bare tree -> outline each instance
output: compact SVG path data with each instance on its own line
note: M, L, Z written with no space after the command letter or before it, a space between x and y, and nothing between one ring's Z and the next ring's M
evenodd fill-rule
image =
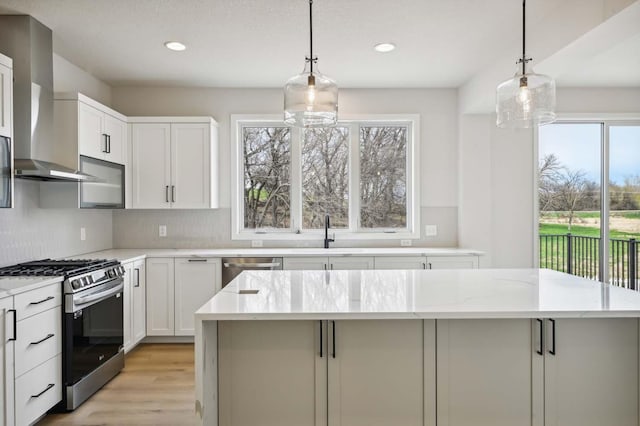
M539 163L538 175L539 185L539 205L540 211L550 211L555 209L556 205L556 188L562 176L563 167L559 160L555 154L548 154L541 159Z
M559 209L567 212L568 220L568 231L571 232L572 223L575 217L575 212L583 209L581 204L586 199L589 194L588 188L589 182L586 178L586 174L581 170L570 170L565 168L557 185L555 191L555 199Z

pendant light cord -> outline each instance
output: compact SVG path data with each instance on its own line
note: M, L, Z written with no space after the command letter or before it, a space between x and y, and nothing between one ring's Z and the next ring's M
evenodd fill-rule
M306 58L305 57L306 61L310 62L310 74L313 75L313 65L317 60L318 59L313 56L313 27L312 10L313 0L309 0L309 12L310 44L310 57Z
M527 62L525 50L526 24L526 0L523 0L522 24L522 32L523 30L522 39L522 66L523 68L522 70L523 76L526 72L526 62Z

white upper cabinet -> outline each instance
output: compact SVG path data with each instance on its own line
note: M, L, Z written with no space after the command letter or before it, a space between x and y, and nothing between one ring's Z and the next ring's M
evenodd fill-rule
M56 94L54 110L58 140L62 146L69 144L69 152L75 147L78 154L119 164L125 164L126 157L125 152L127 133L127 120L125 116L79 93L70 94Z
M12 99L13 75L11 66L12 60L0 54L0 136L12 137L12 110L13 108Z
M217 125L213 119L205 117L183 118L174 117L145 118L130 118L131 144L130 142L132 200L131 207L140 209L149 208L157 209L168 208L195 209L214 208L218 207Z

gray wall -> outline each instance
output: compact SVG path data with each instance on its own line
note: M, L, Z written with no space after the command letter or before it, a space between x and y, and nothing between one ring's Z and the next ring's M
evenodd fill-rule
M112 247L112 211L68 209L43 209L38 207L40 186L39 182L16 179L15 190L15 204L13 209L0 209L0 267L20 262L45 258L63 257L105 249ZM86 227L86 241L80 241L80 227Z
M149 247L249 247L250 241L234 241L230 239L231 218L230 133L230 114L282 114L283 93L281 89L160 88L149 87L115 87L112 91L113 108L128 116L213 116L219 123L220 210L211 211L114 211L114 243L116 247L130 248ZM345 114L385 114L404 113L420 115L420 156L419 160L421 204L421 239L412 241L414 245L452 247L457 245L457 131L457 89L340 89L340 113ZM367 241L349 240L336 242L335 246L400 246L400 240ZM264 247L320 245L320 241L289 241L264 241ZM424 237L424 225L438 225L437 237ZM167 224L167 238L158 238L158 227Z

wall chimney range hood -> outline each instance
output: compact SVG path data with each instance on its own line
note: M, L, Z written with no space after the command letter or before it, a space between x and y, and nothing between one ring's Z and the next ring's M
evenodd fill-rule
M20 178L79 182L96 180L95 178L76 170L78 159L65 157L65 153L60 149L56 150L53 128L53 65L52 34L51 30L30 16L24 15L0 15L0 52L13 59L14 83L14 162L15 176Z

